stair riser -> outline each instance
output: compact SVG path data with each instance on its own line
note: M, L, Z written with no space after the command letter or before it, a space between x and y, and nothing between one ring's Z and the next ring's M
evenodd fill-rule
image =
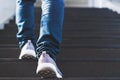
M60 61L59 64L59 66L63 73L64 77L69 77L67 76L74 77L102 77L100 76L105 77L119 77L120 71L120 70L118 70L120 66L120 62L107 62L103 61L105 62L97 61L99 62L94 61L96 62L92 61L67 61L68 62L64 61ZM14 62L4 62L0 63L0 77L29 77L38 76L36 75L36 71L37 63L35 62L16 62L18 63ZM73 65L75 66L72 66Z
M120 59L120 49L106 49L108 48L104 49L106 48L100 49L96 49L82 48L68 48L62 47L61 51L57 58L58 60L63 59L68 59L83 60L120 60L119 57ZM20 48L19 50L17 46L16 48L7 48L7 51L6 48L0 48L0 51L3 53L0 53L1 54L0 58L14 58L18 59L18 58L20 54Z
M114 40L108 39L78 39L80 40L75 39L71 40L73 41L69 40L64 40L62 44L64 44L62 46L68 45L71 46L86 47L94 47L107 48L107 47L110 48L115 48L113 47L119 48L120 46L120 41L117 39L112 39ZM4 40L0 40L0 44L18 44L17 41L13 40L15 41L10 41L6 40L2 39Z

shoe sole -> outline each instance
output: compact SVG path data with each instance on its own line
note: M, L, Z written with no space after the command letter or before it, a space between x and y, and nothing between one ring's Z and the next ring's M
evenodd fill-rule
M62 77L59 72L58 72L56 68L53 64L49 63L41 63L43 64L39 64L39 66L37 68L36 73L42 78L50 78L48 79L53 78L61 79Z
M31 59L35 60L37 58L31 55L25 55L20 58L19 59L27 60Z
M38 72L38 76L39 75L41 79L48 79L57 78L56 75L56 74L53 70L49 68L46 68Z

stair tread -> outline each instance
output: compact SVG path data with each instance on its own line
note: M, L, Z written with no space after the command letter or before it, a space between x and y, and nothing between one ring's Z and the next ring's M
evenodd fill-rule
M119 77L120 71L120 70L118 70L120 66L120 61L88 61L90 60L86 61L78 61L64 60L60 60L62 61L57 61L58 65L62 71L64 76L67 77L94 77ZM35 77L37 76L35 72L36 71L37 63L36 61L25 61L17 60L19 61L13 60L14 61L6 60L5 62L5 60L2 62L0 62L0 77ZM75 66L70 66L73 65ZM113 69L114 67L114 71ZM72 75L71 73L72 71Z
M62 47L61 50L60 54L58 55L58 59L69 59L67 58L72 59L72 58L75 59L79 59L84 60L86 59L91 60L89 59L93 60L91 59L95 60L99 60L97 59L102 60L119 60L120 56L119 53L120 55L120 49L118 48L83 48L75 47L77 48L71 47ZM1 53L2 51L0 58L18 58L20 54L20 49L18 47L14 48L16 47L9 48L10 47L6 48L0 48Z
M66 78L60 79L60 80L119 80L120 79L120 77L65 77ZM1 77L0 80L44 80L39 78L39 77ZM45 80L50 80L50 79L45 79ZM57 80L59 80L58 78ZM56 80L56 79L55 79Z

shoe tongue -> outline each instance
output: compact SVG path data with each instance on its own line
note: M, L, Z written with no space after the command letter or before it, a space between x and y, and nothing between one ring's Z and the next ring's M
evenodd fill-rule
M46 55L47 54L43 53L43 57L46 57Z
M31 41L32 40L28 40L27 45L28 43L27 48L28 49L33 49L33 47Z
M31 40L28 40L27 44L28 42L28 46L31 46Z
M30 42L31 44L31 40L28 40L28 44Z
M43 51L42 53L43 57L46 57L46 51Z

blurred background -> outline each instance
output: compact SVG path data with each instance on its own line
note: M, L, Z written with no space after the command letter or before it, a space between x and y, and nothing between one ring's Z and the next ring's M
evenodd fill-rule
M85 7L94 8L92 7L99 8L108 8L113 10L119 13L120 13L120 7L119 9L120 1L120 0L65 0L65 7ZM9 20L13 18L15 14L15 1L17 0L9 0L9 2L8 2L5 0L0 0L0 29L4 29L4 24L9 23ZM40 5L41 1L39 0L37 0L36 4L35 5L36 7L40 7Z

